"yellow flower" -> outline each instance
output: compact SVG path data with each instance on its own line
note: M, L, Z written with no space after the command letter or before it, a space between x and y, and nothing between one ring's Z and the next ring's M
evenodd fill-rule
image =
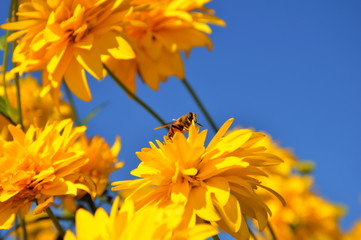
M207 25L210 23L225 26L224 22L212 15L212 11L203 7L210 0L133 0L131 4L135 5L135 11L127 17L134 24L126 26L126 31L133 43L136 54L136 58L131 60L121 60L109 58L106 64L128 88L134 92L136 83L136 73L138 72L144 82L155 91L159 88L159 82L166 81L169 76L175 76L180 79L184 79L184 69L181 55L181 51L185 51L188 54L192 48L204 46L211 50L213 44L207 35L211 33L211 28Z
M188 139L182 133L176 133L170 141L165 138L165 143L157 141L158 147L150 142L151 148L145 148L136 154L142 162L131 174L142 179L115 182L113 190L131 189L135 190L128 196L134 199L137 209L150 204L156 204L160 206L164 206L175 203L184 205L185 209L184 223L192 226L196 220L196 216L218 226L238 239L248 239L249 234L245 216L250 217L257 220L260 229L264 229L266 225L271 212L257 193L259 187L269 189L260 182L260 178L266 174L259 168L279 164L282 160L276 156L265 152L266 148L254 145L263 138L265 134L246 129L240 129L223 136L234 120L229 118L206 147L204 145L207 131L198 132L198 128L193 123L189 130ZM150 186L154 186L154 190L143 194L136 193Z
M20 83L21 103L23 118L23 122L25 129L28 129L30 125L34 125L38 127L44 127L47 121L58 120L62 120L67 118L71 118L72 114L71 106L65 102L60 101L58 109L54 107L54 101L50 95L50 94L41 95L42 87L38 84L37 80L28 75L21 79L20 78ZM14 82L8 82L6 88L10 104L13 108L17 108L17 102L16 97L17 91L16 86ZM2 129L11 123L4 117L0 115L0 128ZM0 85L0 96L4 97L4 92L5 90L3 85Z
M123 162L117 162L117 157L120 150L120 139L118 136L111 148L105 140L99 136L96 136L88 140L85 136L82 136L79 141L74 144L73 148L84 151L86 157L90 159L86 164L79 168L79 172L90 177L93 181L96 186L97 197L101 195L107 187L109 174L125 165Z
M67 119L57 123L49 123L42 129L38 129L32 126L24 133L20 128L10 125L8 128L14 140L7 141L0 139L0 174L0 229L8 229L12 226L16 213L20 210L26 214L33 200L37 200L37 207L33 210L36 215L45 210L48 206L52 204L54 196L70 195L75 196L79 189L85 190L93 196L95 193L90 179L85 176L79 181L79 174L75 171L88 161L83 151L72 150L71 147L81 134L85 131L86 127L79 127L73 128L71 120Z
M73 93L83 100L90 101L91 96L84 69L97 79L103 79L104 73L102 57L111 56L116 59L129 59L134 58L134 52L123 36L124 17L129 13L130 9L126 0L94 0L90 1L76 0L28 0L21 3L18 10L19 21L3 24L2 28L10 30L19 30L9 37L8 42L19 38L18 44L13 54L13 61L19 65L12 71L23 73L23 72L41 70L43 71L43 82L57 96L63 77Z
M339 227L339 221L345 211L339 206L333 204L325 200L311 191L312 177L292 175L288 177L271 176L267 181L268 185L272 186L272 188L280 193L284 198L287 203L286 206L281 206L278 202L273 199L268 198L267 203L273 214L269 220L278 239L288 239L309 240L313 239L334 240L341 239L341 230ZM270 236L265 238L266 239L270 239Z
M111 240L115 239L130 240L138 239L147 240L168 240L172 239L183 240L198 240L207 238L217 234L217 230L209 224L199 224L191 228L183 228L179 226L182 219L183 212L183 208L179 206L169 206L166 208L159 208L153 205L148 206L139 211L135 211L134 205L132 201L125 201L119 210L119 198L115 198L110 215L107 214L104 209L100 208L97 209L94 216L83 209L79 209L76 214L76 237L69 229L66 233L64 240Z
M118 136L111 148L106 141L102 137L98 136L88 139L83 134L79 140L71 148L75 150L84 151L86 156L89 160L88 162L77 170L77 172L90 178L94 184L96 189L96 196L101 196L104 192L108 184L108 178L111 173L120 168L125 164L117 161L117 157L120 150L120 139ZM72 211L76 210L76 203L74 197L68 196L63 198L63 203L66 209ZM79 198L83 197L86 192L80 190L77 195L78 199Z

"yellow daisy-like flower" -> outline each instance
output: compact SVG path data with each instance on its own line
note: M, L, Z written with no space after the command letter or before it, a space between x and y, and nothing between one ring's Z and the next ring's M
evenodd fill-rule
M49 123L42 129L38 129L32 126L24 133L20 128L10 125L8 128L14 140L7 141L0 139L0 174L0 229L9 229L14 221L16 213L20 210L25 213L30 206L33 200L37 200L37 206L33 212L37 214L45 210L48 206L52 204L54 196L70 195L75 196L79 189L85 190L94 196L95 194L91 180L84 175L81 182L79 179L79 174L75 172L88 161L83 151L70 149L71 147L81 134L85 131L86 127L73 127L71 120L67 119L57 123Z
M180 79L184 79L184 69L181 55L181 51L189 53L192 48L204 46L211 50L213 44L207 35L211 33L211 28L207 25L210 23L225 26L224 22L213 15L211 10L205 8L204 5L211 0L134 0L131 2L135 7L135 11L127 17L134 24L126 26L126 32L133 41L134 48L136 52L136 58L132 60L120 60L109 58L106 64L128 88L134 92L136 83L136 73L138 72L144 82L154 90L158 90L160 81L166 81L169 76L175 76Z
M311 191L312 179L311 177L293 175L286 178L285 177L273 176L266 180L267 184L282 195L287 203L287 206L282 206L276 201L270 198L266 201L273 214L269 220L278 239L287 239L308 240L312 239L335 240L341 239L341 230L339 226L339 219L343 216L344 212L343 208L327 201ZM270 239L271 237L266 235L265 239Z
M55 95L59 94L59 90L63 77L73 93L83 100L90 101L91 96L84 69L98 80L104 78L103 57L111 56L116 59L130 59L135 57L133 50L123 36L124 17L131 11L127 0L91 0L87 1L79 0L28 0L21 3L18 10L19 22L5 23L1 27L8 30L19 30L9 37L8 42L19 38L17 46L13 54L13 62L19 64L13 71L22 73L30 71L43 70L43 83L53 90Z
M110 174L124 165L124 162L118 162L117 157L121 147L120 139L118 136L111 148L106 141L102 138L99 135L89 139L88 140L84 134L72 147L72 149L83 151L85 152L85 156L90 160L76 171L84 175L90 177L94 184L96 189L96 196L101 196L104 192L109 183L108 179ZM76 205L75 198L70 196L63 197L63 203L66 209L71 211L75 211ZM83 197L86 192L84 191L78 191L77 197L79 198Z
M24 128L28 129L30 125L34 125L38 127L44 127L47 121L61 120L72 117L72 112L71 107L67 102L60 101L58 108L54 108L54 101L50 95L51 94L46 94L43 96L41 96L42 87L38 83L36 79L29 75L20 80L21 104L22 109L23 121ZM17 91L16 86L14 82L8 82L6 88L10 104L13 108L17 108L17 102L16 97ZM7 126L10 122L6 118L1 115L0 118L0 127L1 129ZM0 96L4 97L5 90L3 84L0 87Z
M125 201L119 210L119 198L117 197L114 202L109 216L101 207L97 209L94 216L90 213L83 209L79 209L76 214L76 237L69 229L66 233L64 240L115 240L121 239L124 240L132 240L136 239L149 240L199 240L207 238L217 234L217 230L212 226L208 224L199 224L191 228L180 227L180 223L183 215L183 208L179 206L169 206L166 208L159 208L153 205L148 206L139 211L135 211L134 204L132 201Z
M246 129L240 129L224 136L234 119L228 119L205 148L204 144L207 131L198 132L199 128L194 123L190 126L188 138L177 132L171 140L165 139L165 143L157 141L158 147L150 142L151 148L145 148L136 154L142 162L131 174L142 179L115 182L113 190L134 189L133 193L129 197L134 198L137 208L141 208L149 204L156 204L160 206L164 206L175 203L185 206L185 224L193 225L196 220L196 216L218 226L238 239L248 239L249 233L245 216L258 220L259 229L264 229L267 224L268 216L272 213L257 193L258 187L269 189L261 183L260 178L267 175L259 168L278 164L283 161L276 156L265 152L266 148L254 145L263 138L265 134ZM152 185L155 189L142 194L136 193Z
M107 186L108 182L108 178L111 173L120 168L125 164L122 162L118 162L117 157L119 153L121 146L119 137L117 137L112 147L111 148L105 140L99 136L88 139L84 136L82 136L79 141L75 143L73 147L80 150L84 151L89 160L86 164L79 168L79 172L90 177L93 181L96 186L96 190L97 196L101 196Z

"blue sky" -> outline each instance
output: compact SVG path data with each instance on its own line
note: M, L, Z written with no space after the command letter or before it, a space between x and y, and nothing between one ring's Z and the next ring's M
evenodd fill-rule
M359 185L361 178L361 106L361 28L360 1L335 1L331 0L305 1L226 1L215 0L208 6L216 10L216 14L227 22L227 26L223 28L215 26L211 37L215 48L210 52L205 49L194 49L189 59L185 60L187 78L207 107L219 126L230 117L236 118L235 125L252 128L269 133L283 146L291 148L300 159L313 160L316 164L315 175L315 190L328 200L347 206L348 212L341 222L344 229L350 228L353 222L361 218L361 189ZM127 96L108 77L101 82L89 78L94 100L88 104L77 100L80 115L84 117L92 108L107 101L108 106L89 123L88 135L101 135L112 143L116 135L120 135L122 139L122 150L119 158L125 161L125 167L111 176L112 181L129 178L129 171L137 166L139 162L134 153L144 147L148 147L148 142L163 138L164 130L153 130L159 123ZM170 78L156 93L138 80L138 95L158 112L165 120L169 121L191 111L199 114L199 122L208 129L209 125L180 82L175 78ZM4 6L0 13L0 19L3 23L8 10Z

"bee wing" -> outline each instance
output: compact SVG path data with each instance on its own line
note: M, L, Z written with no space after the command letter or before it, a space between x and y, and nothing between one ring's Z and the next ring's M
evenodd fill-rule
M169 123L168 123L164 125L154 128L154 130L155 130L169 126L174 124L176 121L174 121Z

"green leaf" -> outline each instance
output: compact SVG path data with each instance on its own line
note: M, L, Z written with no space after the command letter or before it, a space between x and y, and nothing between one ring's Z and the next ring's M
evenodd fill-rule
M106 103L103 103L95 108L81 121L81 125L85 125L92 119L102 110L108 105L107 101Z
M4 35L0 36L0 50L4 51L6 46L6 37L7 37L5 33Z
M18 110L10 106L10 105L7 100L3 97L0 97L0 114L4 116L7 119L13 124L16 125L19 121L19 114Z

